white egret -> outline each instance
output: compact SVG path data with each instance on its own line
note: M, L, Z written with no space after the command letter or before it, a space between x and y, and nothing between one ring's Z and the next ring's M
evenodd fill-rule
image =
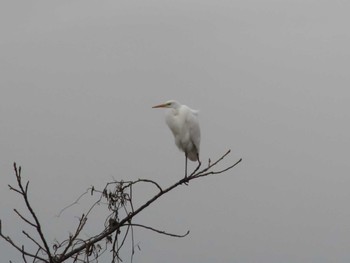
M168 108L165 117L166 122L173 134L175 139L175 143L179 149L185 153L185 177L187 177L187 158L193 161L198 161L200 165L199 157L200 141L200 130L198 118L198 111L191 109L187 105L182 105L178 102L174 100L170 100L162 104L151 107L154 108Z

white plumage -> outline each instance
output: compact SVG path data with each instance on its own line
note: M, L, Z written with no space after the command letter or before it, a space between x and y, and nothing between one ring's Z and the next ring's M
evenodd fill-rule
M198 118L198 111L189 108L188 106L179 104L177 101L171 100L163 104L157 105L152 108L168 108L165 116L166 122L173 134L174 135L175 143L179 149L185 152L186 160L187 161L187 158L193 161L199 161L200 137L200 130Z

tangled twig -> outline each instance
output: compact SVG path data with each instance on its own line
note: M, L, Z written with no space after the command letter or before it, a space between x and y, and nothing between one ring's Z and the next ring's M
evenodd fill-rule
M161 197L182 184L187 184L192 180L211 175L215 175L223 173L231 169L241 162L242 159L222 169L213 170L226 157L230 154L230 150L213 162L209 158L207 167L201 169L201 162L190 175L179 180L166 188L161 187L157 182L149 179L140 179L133 181L116 181L107 183L104 189L101 191L91 187L78 197L76 201L62 209L57 216L59 216L66 210L77 204L89 191L92 195L99 194L98 198L91 206L86 213L82 215L74 234L70 234L66 240L53 244L53 253L49 247L39 221L28 199L28 190L29 182L23 184L21 176L21 167L17 168L15 163L14 167L18 188L15 188L9 185L9 189L21 195L31 216L31 219L25 217L15 209L15 213L28 225L35 229L40 238L37 240L25 230L21 232L36 245L36 252L32 253L25 250L24 246L21 246L12 241L10 237L3 234L1 228L1 220L0 223L0 236L7 242L21 253L24 262L27 262L27 257L32 258L34 263L38 260L49 263L60 263L72 258L74 262L98 262L99 256L105 252L111 243L112 262L121 262L120 252L125 243L127 236L131 235L132 247L131 262L134 254L134 227L144 228L159 234L180 238L187 236L189 231L184 234L176 234L156 229L156 228L133 222L133 219L141 212ZM101 233L86 239L80 237L81 232L87 223L89 213L91 213L95 206L100 204L105 204L110 212L109 216L105 219L105 228ZM133 202L133 187L141 183L152 184L157 189L157 193L151 198L135 209ZM105 247L103 250L101 240L105 240Z

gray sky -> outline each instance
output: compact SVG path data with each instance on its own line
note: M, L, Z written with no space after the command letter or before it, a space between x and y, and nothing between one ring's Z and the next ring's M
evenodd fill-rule
M163 112L150 107L172 98L199 111L202 133L201 160L213 159L231 148L232 152L227 164L243 157L243 164L222 176L207 178L176 190L144 212L136 221L177 233L192 232L186 239L173 239L137 229L135 237L142 250L135 255L134 262L220 262L251 263L308 262L349 262L350 256L349 126L350 98L349 82L350 34L349 2L337 0L227 1L158 1L16 1L2 0L0 4L0 123L0 207L3 231L17 238L21 235L18 225L23 225L12 212L12 207L23 208L21 200L8 190L7 184L15 184L12 167L14 161L23 166L23 175L30 180L31 198L51 240L64 238L77 225L73 215L80 215L81 205L69 211L60 218L55 217L59 210L71 202L90 185L101 187L113 178L124 179L150 178L165 186L183 177L184 155L177 150L170 132L164 122ZM0 240L0 251L3 262L21 257ZM91 235L102 228L102 215L97 214L92 217ZM139 198L152 195L151 189L140 188Z

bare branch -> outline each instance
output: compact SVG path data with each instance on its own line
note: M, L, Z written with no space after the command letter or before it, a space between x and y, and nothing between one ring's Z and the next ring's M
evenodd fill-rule
M241 162L242 160L242 158L237 161L237 162L230 166L224 169L217 171L212 171L205 173L199 173L193 176L193 179L210 175L219 174L227 171L231 169Z
M138 180L131 182L127 183L129 184L124 187L126 188L132 185L140 182L144 182L153 184L158 188L161 193L163 190L159 185L159 184L152 180L146 179L138 179Z
M158 189L163 189L137 209L130 213L117 224L113 224L107 229L103 232L101 234L97 235L89 240L86 245L79 246L69 252L65 255L62 256L62 260L71 257L80 251L81 251L88 245L96 243L110 235L114 232L119 230L123 226L128 224L134 217L163 195L175 188L194 179L212 174L217 174L231 169L243 160L241 159L234 164L220 171L208 171L215 166L225 158L230 152L229 149L225 154L221 156L218 160L212 163L209 163L208 167L195 173L193 173L189 176L182 179L165 189L158 187ZM200 164L199 164L195 171L199 170ZM135 184L134 182L130 185Z
M42 248L38 248L36 252L35 257L33 259L33 263L35 263L35 260L39 257L37 257L41 249Z
M26 186L24 190L21 180L21 168L20 166L17 170L17 166L15 162L14 164L14 168L17 181L19 187L24 199L26 205L35 222L36 228L37 231L43 243L45 248L45 252L48 254L49 260L50 261L52 261L52 256L50 250L50 249L47 243L44 235L41 228L41 225L36 215L29 202L27 192L28 192L29 180L26 184Z
M49 261L43 258L36 255L34 255L24 250L22 245L22 248L13 242L11 238L9 236L5 236L1 231L0 233L0 237L2 238L23 255L24 255L41 260L44 262L49 263Z
M32 223L23 216L15 209L14 208L14 212L24 221L28 224L35 228L38 227L36 225Z
M184 234L183 235L175 234L170 233L165 231L160 230L144 225L140 224L136 224L132 223L133 224L127 224L122 226L134 226L144 228L158 233L161 234L169 236L174 237L182 238L187 236L190 232L189 230Z
M24 247L22 244L22 257L25 263L27 263L27 262L24 252Z
M75 205L88 193L99 193L100 195L94 203L90 207L87 212L79 219L79 223L74 233L69 235L69 238L60 243L57 241L53 247L54 254L51 253L40 224L39 220L31 206L28 197L29 181L24 185L21 176L21 167L17 168L16 164L14 164L15 175L19 189L17 189L9 185L10 190L14 191L22 196L34 222L26 218L15 209L15 213L26 223L35 228L40 237L39 241L36 240L26 232L22 231L26 237L36 244L37 248L35 255L25 251L23 246L21 247L17 245L8 237L2 234L0 220L0 236L22 253L23 260L26 262L26 257L30 257L41 261L46 263L61 263L70 258L75 262L97 262L100 255L106 251L108 246L111 245L113 254L111 262L122 261L119 254L122 247L124 246L127 236L131 234L132 249L131 258L131 262L133 261L134 249L134 227L138 227L153 231L156 233L168 236L181 238L188 235L189 231L181 235L167 232L145 225L132 223L133 218L161 197L182 184L187 184L192 180L206 176L220 174L230 170L242 161L241 159L229 166L222 169L215 170L216 165L220 163L230 152L229 150L214 162L209 159L207 167L201 168L202 163L199 161L197 166L189 176L181 179L166 188L162 188L157 182L149 179L140 179L133 181L116 181L108 183L102 191L96 190L93 186L89 188L82 194L71 204L62 209L57 216L58 217L67 209ZM102 203L106 205L111 213L107 218L105 222L105 229L100 233L88 239L79 237L87 221L87 217L91 212L95 206ZM133 202L133 186L139 183L146 183L151 184L157 188L158 192L151 198L135 209ZM99 242L106 239L105 249L103 250ZM48 257L47 260L38 255L41 251ZM121 230L122 226L127 228L122 233L122 238L120 241ZM105 204L103 200L107 200ZM113 233L115 235L112 240Z
M232 150L228 150L225 154L221 156L218 160L213 163L212 164L210 159L209 158L208 167L197 173L198 176L198 174L200 174L204 173L209 170L213 167L215 166L225 158L231 151ZM195 173L192 173L191 176L192 176L196 175ZM233 168L231 167L232 168L227 168L229 169Z
M23 193L19 190L15 188L10 185L8 185L9 189L13 191L19 193L17 194L23 195Z
M61 210L60 211L56 217L60 217L61 215L64 211L78 203L82 197L86 195L90 190L92 194L93 193L93 189L92 191L93 188L88 188L85 192L80 195L74 202L69 205L65 207Z
M73 243L76 239L85 225L87 220L87 219L83 214L81 218L79 221L79 223L74 235L69 237L69 241L66 247L62 253L62 255L66 254L66 253L72 245Z
M46 250L33 238L26 232L23 230L22 232L26 237L27 235L27 239L28 238L38 246L38 248L44 251Z
M117 254L118 256L119 254L119 252L121 248L122 248L124 244L130 229L130 226L127 226L127 229L125 233L122 241L116 252ZM116 238L117 240L117 236L116 234Z

